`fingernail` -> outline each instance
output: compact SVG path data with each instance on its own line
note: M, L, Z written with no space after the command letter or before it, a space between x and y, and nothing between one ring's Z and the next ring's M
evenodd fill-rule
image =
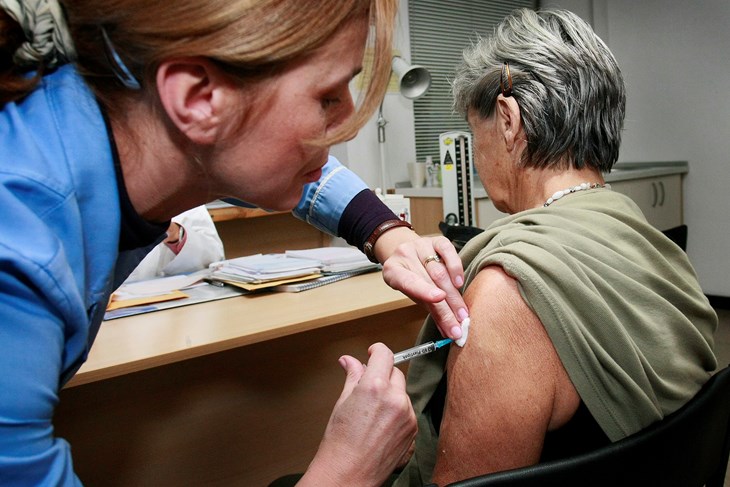
M462 308L457 311L457 315L460 322L463 322L469 316L467 310L463 308Z
M464 281L462 277L458 275L455 281L456 283L456 287L462 287L462 286L464 283Z
M461 338L462 334L462 332L461 327L457 326L454 326L451 330L451 335L454 340Z
M338 361L342 368L346 368L346 361L344 357L340 357Z
M443 296L443 292L442 290L438 288L434 288L430 293L431 297L434 298L442 298Z

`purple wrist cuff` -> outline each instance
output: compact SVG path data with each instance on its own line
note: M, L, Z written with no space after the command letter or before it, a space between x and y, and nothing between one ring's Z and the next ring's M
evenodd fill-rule
M355 196L345 209L340 219L338 226L338 234L350 244L362 250L365 243L376 228L382 223L386 221L399 218L370 190L366 188Z

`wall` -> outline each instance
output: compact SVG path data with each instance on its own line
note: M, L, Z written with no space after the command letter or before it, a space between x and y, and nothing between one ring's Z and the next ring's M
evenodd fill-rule
M413 108L413 101L407 99L396 92L387 92L383 104L383 115L387 123L385 129L386 141L384 145L389 187L395 182L408 180L406 162L415 160L415 138ZM332 154L344 162L372 188L380 187L380 151L377 130L377 112L355 138L332 149ZM410 44L408 32L408 0L400 0L399 13L396 23L396 34L393 48L410 63ZM353 97L357 100L358 92L352 89Z
M705 294L730 297L730 259L727 254L730 244L730 169L727 164L730 151L730 59L728 48L730 44L730 3L725 0L705 0L697 2L687 2L676 0L569 0L549 2L572 10L596 24L596 30L609 45L624 73L628 94L626 124L620 160L627 162L672 160L688 160L690 171L684 180L685 221L689 227L688 253L698 273Z

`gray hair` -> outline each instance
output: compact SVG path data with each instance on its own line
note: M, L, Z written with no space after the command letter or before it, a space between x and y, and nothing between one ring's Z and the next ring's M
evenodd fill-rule
M500 73L507 62L512 80L512 94L520 107L528 144L522 161L525 166L542 168L564 164L578 168L589 166L608 173L618 158L625 110L626 94L622 74L611 52L590 26L573 13L563 10L544 10L537 12L525 8L513 12L500 23L493 36L483 39L464 51L464 61L458 68L452 84L455 110L465 116L473 109L482 118L490 117L495 108L497 96L501 93Z

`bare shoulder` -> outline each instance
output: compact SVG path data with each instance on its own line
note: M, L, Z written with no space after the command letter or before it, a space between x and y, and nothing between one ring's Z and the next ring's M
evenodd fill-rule
M539 459L546 432L562 425L573 415L579 403L579 399L541 322L523 299L516 281L496 265L481 270L464 295L470 311L471 325L468 341L464 348L452 347L447 366L448 390L433 481L442 484L472 476L536 463Z

